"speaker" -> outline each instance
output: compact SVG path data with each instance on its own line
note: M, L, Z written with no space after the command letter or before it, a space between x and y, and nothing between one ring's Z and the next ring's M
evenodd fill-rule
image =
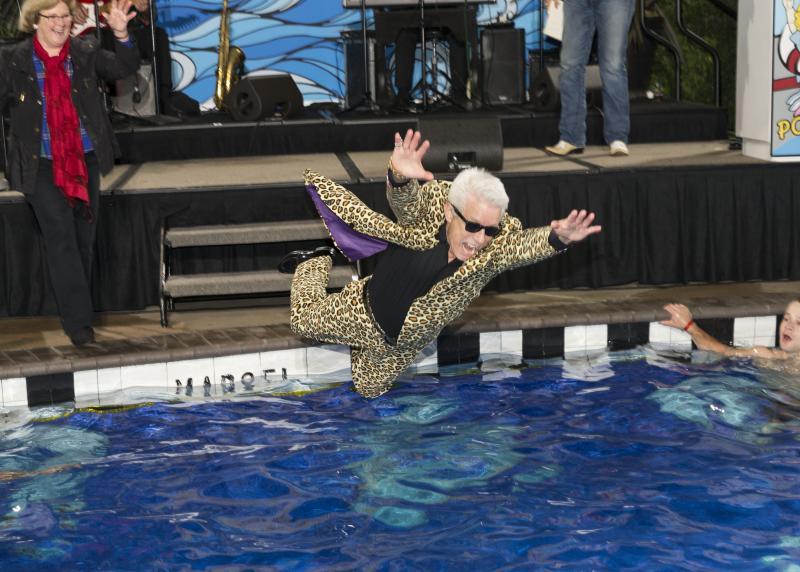
M155 92L153 85L152 64L142 63L135 73L123 79L116 81L116 95L112 98L113 108L120 113L140 117L151 117L156 115Z
M300 116L304 114L303 97L290 74L278 74L265 76L244 77L237 81L224 101L225 106L235 121L256 121L266 118L278 117L283 118Z
M424 164L427 169L435 173L454 172L473 166L479 166L491 171L500 171L503 165L503 150L502 131L499 118L495 117L478 118L467 116L452 118L423 116L418 119L418 128L423 138L430 141L431 146L424 159Z
M542 71L536 74L530 85L529 99L534 108L543 111L557 111L560 107L560 90L559 86L561 71L558 65L547 65ZM585 82L587 102L588 107L602 107L602 84L598 65L587 65Z
M520 104L524 102L525 94L525 38L523 29L518 29L508 26L486 27L481 34L481 75L482 97L485 104Z

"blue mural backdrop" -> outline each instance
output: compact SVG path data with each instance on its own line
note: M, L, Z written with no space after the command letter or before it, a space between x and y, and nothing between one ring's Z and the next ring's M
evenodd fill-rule
M345 94L345 66L342 33L362 30L360 10L344 8L341 0L229 0L229 23L230 43L245 51L245 73L249 75L288 73L293 76L304 97L305 104L343 101ZM201 102L204 108L212 109L222 4L222 0L154 0L158 10L158 23L170 36L174 87ZM478 6L478 25L483 26L500 23L510 23L526 31L526 44L529 49L539 49L540 33L540 0L498 0ZM372 12L368 10L368 28L373 29Z

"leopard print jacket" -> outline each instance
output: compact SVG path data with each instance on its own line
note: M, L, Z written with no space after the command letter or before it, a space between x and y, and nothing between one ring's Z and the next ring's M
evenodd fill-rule
M551 230L549 226L523 229L520 220L505 213L501 223L502 229L492 242L464 263L453 275L438 282L424 295L416 299L411 306L397 340L397 349L419 351L435 339L445 326L460 316L487 283L501 272L540 261L558 253L547 241ZM438 231L445 220L444 211L451 182L434 180L420 186L417 180L408 180L403 186L387 189L390 205L397 217L397 223L372 210L355 195L340 185L308 169L305 173L306 187L315 191L325 204L340 218L355 230L373 237L416 250L433 248L438 242Z

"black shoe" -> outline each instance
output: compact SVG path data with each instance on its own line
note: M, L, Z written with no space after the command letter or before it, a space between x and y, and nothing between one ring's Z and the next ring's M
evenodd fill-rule
M301 263L318 256L329 256L333 259L337 251L333 247L327 246L320 246L313 250L300 250L291 252L283 257L278 266L278 271L282 273L291 274L295 272L297 266Z
M95 334L94 330L90 327L84 327L69 335L70 341L74 346L79 347L95 342Z

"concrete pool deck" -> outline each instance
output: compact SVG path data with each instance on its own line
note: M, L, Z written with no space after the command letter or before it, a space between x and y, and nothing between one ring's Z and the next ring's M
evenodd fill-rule
M73 372L285 350L313 346L296 337L289 329L289 306L284 302L272 306L175 311L170 329L161 328L157 309L139 312L98 314L96 329L97 342L80 348L72 347L62 331L57 317L7 318L0 320L0 380ZM553 290L481 295L464 314L443 332L444 337L465 336L488 332L530 331L578 326L633 324L651 324L667 317L661 306L672 301L687 303L701 323L705 320L776 316L781 314L786 304L800 294L800 282L756 282L752 283L658 287L635 286L592 290ZM613 334L608 333L608 342L614 346Z

